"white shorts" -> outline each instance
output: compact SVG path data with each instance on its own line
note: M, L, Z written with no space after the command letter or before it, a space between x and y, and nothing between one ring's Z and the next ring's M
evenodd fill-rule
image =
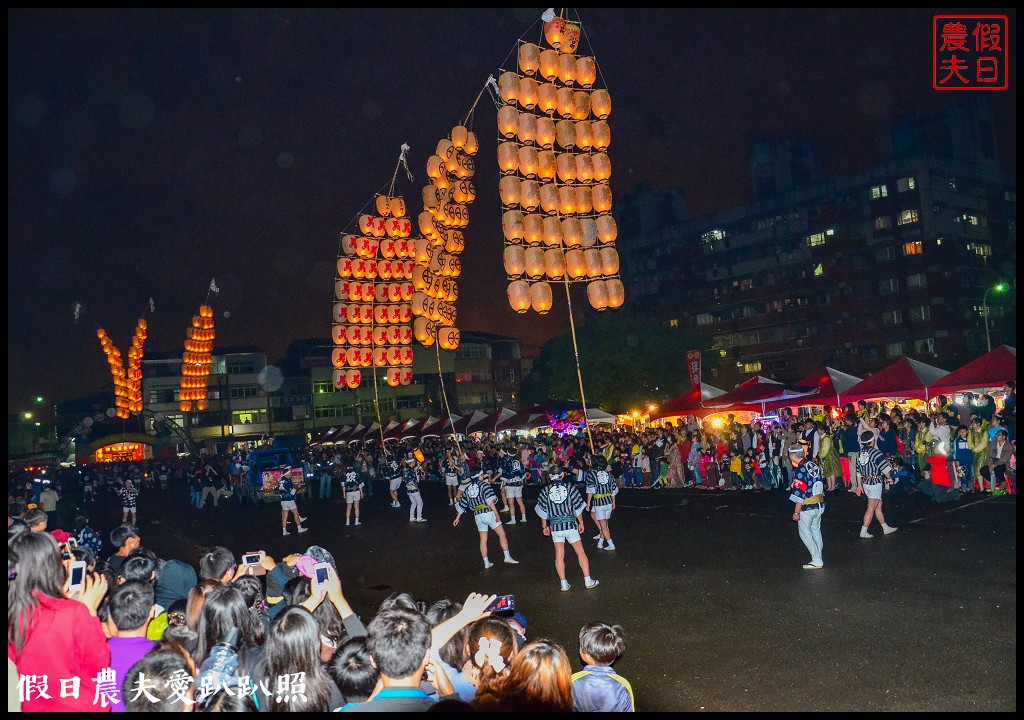
M883 487L883 483L878 483L874 484L862 484L865 494L868 499L874 499L878 500L882 499Z
M523 498L523 485L516 485L514 486L510 485L505 488L507 498Z
M297 506L295 500L281 500L281 508L283 511L292 510L297 510Z
M403 483L403 480L400 478L390 480L389 486L391 491L394 492L399 490Z
M593 515L596 520L609 520L612 512L612 504L606 504L608 505L593 506Z
M357 502L361 499L361 491L348 491L345 493L346 503L351 504Z
M122 508L124 513L136 513L136 507L132 506L134 507L124 507Z
M554 543L563 543L567 542L571 544L581 541L581 537L577 529L570 529L572 530L556 531L551 531L551 537Z
M493 511L488 511L480 514L474 515L474 519L479 532L486 532L490 529L495 529L501 525L501 521L496 518Z
M458 487L459 483L457 475L451 474L445 474L445 481L447 486Z

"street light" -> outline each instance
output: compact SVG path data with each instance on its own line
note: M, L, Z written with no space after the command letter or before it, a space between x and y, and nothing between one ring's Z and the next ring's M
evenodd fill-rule
M987 305L987 298L989 294L994 291L999 292L1004 292L1008 286L1004 283L999 283L987 289L983 296L982 313L985 320L985 325L987 349L990 353L992 349L991 344L989 324L989 309Z

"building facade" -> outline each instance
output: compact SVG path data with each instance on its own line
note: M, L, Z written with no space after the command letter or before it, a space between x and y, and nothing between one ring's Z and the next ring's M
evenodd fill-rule
M1016 185L999 168L990 115L983 104L968 103L933 117L907 119L893 129L893 157L865 172L822 180L805 144L757 144L752 160L753 202L704 217L687 218L681 201L646 189L619 203L619 228L638 228L620 243L627 299L668 325L688 324L710 333L719 361L708 382L727 388L758 374L793 381L827 365L861 377L906 356L950 370L986 352L985 309L992 346L1015 343ZM986 292L999 281L1011 284L1006 299Z

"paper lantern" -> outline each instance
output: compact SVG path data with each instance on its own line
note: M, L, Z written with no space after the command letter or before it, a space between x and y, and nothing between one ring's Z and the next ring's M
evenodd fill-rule
M505 239L510 242L517 242L523 239L525 230L524 223L524 214L518 210L509 210L502 214L502 228Z
M375 205L378 215L386 218L390 213L390 203L389 198L383 195L378 195L375 199Z
M476 197L476 192L474 184L471 180L465 179L455 183L452 187L452 196L456 203L465 204L472 203Z
M447 171L443 163L442 162L442 171L440 175L435 178L432 178L431 181L437 188L442 189L449 187L451 182Z
M518 123L519 113L514 105L504 105L497 111L497 123L499 134L506 138L511 138L516 135L518 128Z
M455 147L461 149L465 147L466 142L468 139L468 129L461 125L457 125L451 130L450 139Z
M440 348L447 350L454 350L458 348L460 343L460 333L458 329L454 327L444 327L438 330L437 340Z
M594 219L589 217L580 218L581 225L583 232L583 247L592 247L597 241L597 236L596 223ZM588 190L590 188L584 188Z
M587 88L591 87L597 78L597 70L594 58L589 56L581 56L576 58L575 63L575 81L583 87Z
M473 156L479 151L479 144L478 139L475 133L469 130L463 151L466 155Z
M431 184L423 187L421 194L424 209L429 211L437 208L439 204L438 197L437 198L438 188Z
M584 251L586 270L586 276L592 279L599 278L604 274L604 266L602 257L599 249L591 247Z
M534 180L523 180L519 186L520 191L519 200L519 204L527 211L533 211L540 205L540 184Z
M516 93L516 99L521 107L527 110L532 110L537 104L539 96L539 85L537 81L529 77L519 78L518 87Z
M369 304L364 304L360 306L360 315L359 322L364 325L372 322L373 316L373 305Z
M575 217L564 217L561 221L561 234L563 244L568 247L579 247L582 243L582 226L580 220ZM561 201L561 191L564 189L572 190L572 188L559 188L560 198ZM574 197L576 193L571 193Z
M588 300L593 308L599 311L604 311L608 306L609 298L605 281L601 280L595 280L587 283L587 294Z
M576 210L576 196L575 187L567 185L557 187L558 197L558 210L559 214L564 215L574 214Z
M562 239L561 234L561 224L559 219L555 216L543 217L542 224L542 240L545 246L552 247L560 245Z
M561 279L565 274L565 257L563 251L557 248L552 248L544 251L545 269L545 273L548 278L555 279Z
M561 53L558 58L558 69L557 74L558 78L563 84L568 85L573 84L576 78L576 71L577 59L570 53Z
M539 87L537 108L542 112L551 115L557 110L558 102L557 95L558 87L549 81L545 83L541 83Z
M387 384L392 387L395 387L399 385L401 381L401 370L397 368L389 368L386 372L385 377Z
M445 172L444 161L440 156L432 155L428 159L426 165L426 173L429 178L437 178Z
M576 167L575 158L572 154L566 153L559 153L556 157L556 168L558 179L564 183L573 183L576 178Z
M396 345L401 343L402 329L399 325L389 325L387 328L387 343L391 345Z
M336 266L338 275L342 278L348 278L353 276L353 261L351 258L343 257L338 259Z
M405 218L407 209L404 198L400 197L392 197L390 203L391 215L396 218Z
M344 303L338 302L333 304L333 318L334 322L344 322L347 315L347 305Z
M607 182L611 175L611 162L609 156L604 152L593 154L592 159L594 170L594 180L600 183Z
M604 151L609 147L611 140L611 133L610 128L607 122L603 120L598 120L591 123L593 135L593 147L597 150Z
M518 56L518 64L521 71L526 75L533 75L539 68L541 48L537 45L529 42L525 42L519 45Z
M570 88L564 87L557 90L557 99L556 110L558 115L565 119L571 119L575 111L574 91Z
M561 17L555 17L545 24L543 30L545 39L551 46L565 53L573 53L578 45L580 34L580 28L578 24L569 22Z
M552 149L556 137L555 126L554 122L550 117L537 117L537 121L536 144L545 149Z
M540 186L541 209L546 213L551 214L557 213L558 209L558 194L557 187L552 183L545 183Z
M612 193L610 188L607 184L595 185L592 190L593 204L594 211L600 213L605 213L611 210L612 204Z
M354 369L346 371L345 383L348 388L353 389L359 387L361 380L361 371Z
M433 336L429 333L430 322L426 317L417 317L414 321L413 334L416 340L425 346L429 346L433 344L434 340Z
M539 164L537 174L539 180L550 180L554 179L557 173L557 169L556 156L554 152L550 150L543 150L538 153L538 160Z
M541 278L545 273L545 263L544 250L539 247L528 247L525 251L525 274L532 279Z
M507 206L514 206L520 204L521 180L514 176L508 175L502 177L499 183L499 195L503 204Z
M583 183L588 183L594 180L594 164L591 154L582 153L575 156L576 172L577 181Z
M332 340L334 345L343 345L347 344L347 325L335 324L332 327ZM183 357L184 362L188 362L188 360Z
M372 359L374 367L383 367L387 366L387 354L388 348L384 347L376 347L373 351Z
M591 111L598 119L603 120L609 116L611 111L611 100L610 95L607 90L603 89L593 91L591 95Z
M411 281L398 283L399 289L398 297L401 302L409 302L414 294L415 288ZM392 302L398 302L397 300Z
M514 72L509 71L501 74L498 80L498 88L499 94L504 102L508 104L514 103L518 96L520 85L520 77Z
M341 368L345 367L345 348L341 347L335 347L331 352L331 364L336 368Z
M565 254L565 270L569 277L573 279L583 278L586 274L586 264L584 251L579 249L570 249Z
M360 349L357 347L349 347L346 352L346 365L350 367L358 367L360 360Z
M435 154L439 156L443 159L445 168L450 172L454 169L452 165L452 160L457 151L452 142L447 138L442 138L437 144Z
M613 278L605 281L606 286L608 293L608 307L613 309L621 306L624 301L624 288L620 279Z
M513 310L520 314L525 313L531 306L530 288L528 284L525 280L517 280L509 284L508 289L508 297L509 303Z
M537 122L537 116L527 112L518 114L516 134L519 141L526 144L531 144L536 140Z
M556 140L560 147L567 150L571 149L576 145L575 130L575 122L564 119L557 122L555 126Z
M357 256L364 259L372 258L376 257L379 247L379 240L374 237L364 237L360 239L359 246L357 249ZM374 231L376 234L376 226Z
M192 408L192 402L182 400L179 404L179 409L183 412L190 412ZM92 418L87 418L90 419Z
M374 322L378 325L388 324L389 311L389 307L383 303L378 305L374 306ZM384 302L386 302L386 289L384 292L385 297Z
M507 274L511 276L519 276L525 272L525 252L524 247L513 245L505 248L503 255L504 266Z
M533 310L539 314L545 314L551 309L552 303L552 293L550 285L546 282L539 282L534 284L530 288L530 299Z
M575 123L575 133L576 143L579 148L583 150L589 150L593 148L594 139L593 136L593 127L591 122L587 120L582 120Z
M550 81L557 77L559 64L559 54L556 50L548 49L540 51L538 69L541 76L545 79Z
M543 217L535 213L531 213L524 216L523 227L523 239L531 245L538 244L542 241L543 231Z
M406 347L400 348L401 356L401 364L407 366L412 364L414 360L414 354L412 348Z
M346 387L345 379L346 371L342 369L335 369L332 375L333 385L335 389L341 389Z
M576 199L577 203L576 212L580 214L586 214L592 212L593 208L593 202L592 189L587 186L576 186Z
M583 121L588 119L590 115L590 93L583 91L575 91L573 94L573 108L571 114L571 118L576 121Z
M498 146L497 153L498 165L500 170L505 173L513 173L518 170L519 162L519 157L518 153L519 147L516 143L510 142L503 142Z
M596 218L596 228L597 236L601 243L606 244L614 242L617 237L617 225L611 214L601 215Z
M614 275L618 273L619 269L619 259L617 251L611 247L603 247L600 251L603 267L603 275Z
M518 149L519 158L519 172L527 178L532 178L536 176L539 165L538 151L536 147L532 146L523 146Z

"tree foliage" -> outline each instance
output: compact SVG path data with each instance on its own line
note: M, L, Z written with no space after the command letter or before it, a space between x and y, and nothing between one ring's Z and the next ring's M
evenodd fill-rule
M620 312L590 313L577 326L577 343L584 389L588 405L596 404L607 411L622 412L663 402L690 387L685 358L688 350L701 350L705 366L710 359L710 338L687 328L673 327ZM524 379L520 392L521 405L558 400L581 399L571 331L567 330L544 345L530 375Z

